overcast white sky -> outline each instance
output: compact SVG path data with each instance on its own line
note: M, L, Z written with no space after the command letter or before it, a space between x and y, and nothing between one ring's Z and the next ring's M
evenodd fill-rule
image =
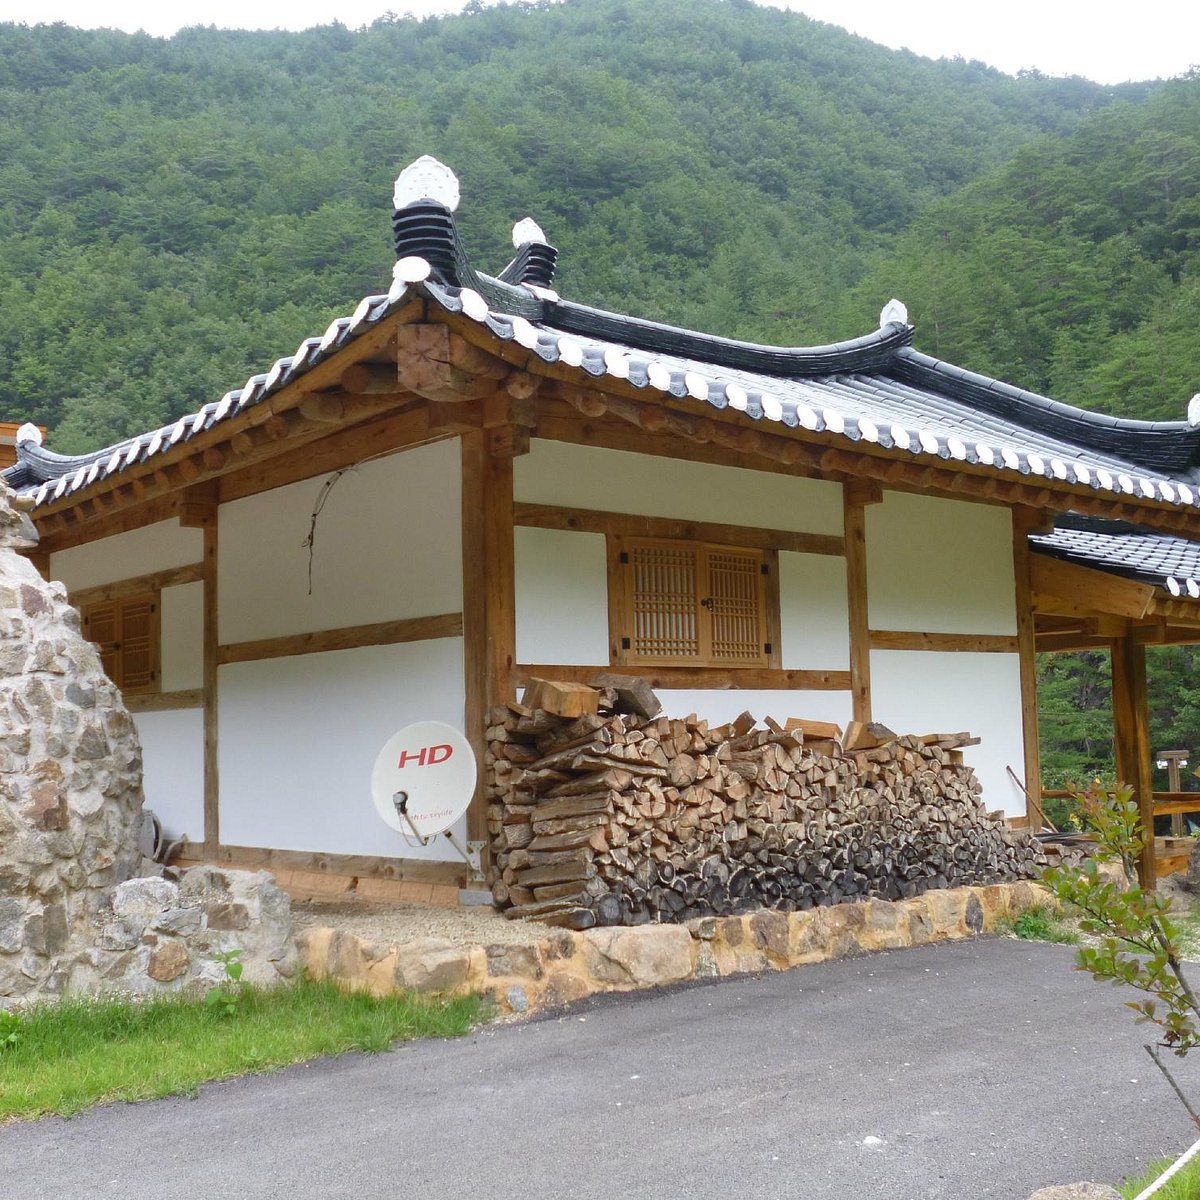
M877 42L934 57L956 55L981 60L1009 72L1031 67L1052 75L1079 74L1105 83L1173 76L1200 64L1200 2L1189 0L929 0L760 0L806 13L812 17L848 28ZM166 36L183 26L201 24L225 27L301 29L338 20L352 28L367 24L391 8L398 12L442 13L460 10L463 0L225 0L21 0L0 0L0 20L36 23L59 21L82 27L105 26Z

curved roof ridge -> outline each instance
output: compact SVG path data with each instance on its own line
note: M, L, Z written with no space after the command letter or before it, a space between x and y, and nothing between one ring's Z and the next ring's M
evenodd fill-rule
M920 352L907 345L896 350L890 371L907 382L928 384L935 381L942 392L1009 420L1025 418L1023 423L1080 445L1113 454L1139 467L1161 475L1195 478L1200 462L1200 429L1185 422L1158 422L1116 417L1072 406L986 375L973 372Z
M707 364L725 366L788 378L877 370L887 366L897 351L911 342L914 327L896 322L860 337L832 344L803 347L772 346L712 335L561 300L545 302L544 324L561 331L623 344L637 349L699 360Z

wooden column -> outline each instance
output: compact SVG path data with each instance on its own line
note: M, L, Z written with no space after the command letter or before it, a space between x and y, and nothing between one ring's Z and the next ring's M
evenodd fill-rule
M210 519L203 527L203 788L205 846L211 856L220 844L218 742L218 661L219 639L218 610L218 534L217 513L214 505Z
M849 641L853 720L866 724L872 720L870 669L870 638L867 584L865 509L867 504L879 502L882 493L876 485L848 484L843 489L844 513L844 536L847 571L847 585L849 620Z
M1022 712L1024 772L1024 786L1026 794L1026 818L1033 829L1043 828L1045 822L1040 771L1040 742L1038 720L1035 627L1032 593L1030 553L1028 537L1032 529L1042 527L1044 521L1040 514L1032 514L1025 510L1013 510L1013 551L1016 615Z
M490 452L493 431L473 430L462 434L462 496L463 614L466 734L475 751L481 777L467 815L468 839L487 842L487 814L483 782L486 718L490 706L513 699L512 675L515 658L515 578L513 520L513 458Z
M1115 744L1118 781L1133 787L1138 804L1145 845L1141 856L1139 874L1143 888L1153 888L1156 884L1153 784L1148 721L1145 651L1130 635L1112 642L1112 689Z

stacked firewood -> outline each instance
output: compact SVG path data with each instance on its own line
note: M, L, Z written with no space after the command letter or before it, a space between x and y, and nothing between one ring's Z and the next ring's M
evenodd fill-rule
M595 689L532 680L523 704L502 706L491 711L487 755L495 901L512 917L532 917L569 927L675 921L760 907L793 910L869 896L898 899L938 888L1034 876L1045 861L1032 838L985 810L973 770L963 762L962 747L978 742L967 734L899 736L879 725L839 727L800 720L758 723L749 713L724 726L658 715L658 702L643 681L610 675Z

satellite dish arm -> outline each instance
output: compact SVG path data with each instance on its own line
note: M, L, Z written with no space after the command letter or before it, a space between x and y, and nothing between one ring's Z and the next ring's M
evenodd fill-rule
M481 844L472 842L470 850L463 845L450 829L443 831L443 835L451 844L477 876L481 871ZM431 837L421 836L407 811L408 795L407 791L399 791L393 794L393 804L399 817L411 830L412 840L423 847L428 845L432 841ZM405 838L409 841L409 835L405 833Z

